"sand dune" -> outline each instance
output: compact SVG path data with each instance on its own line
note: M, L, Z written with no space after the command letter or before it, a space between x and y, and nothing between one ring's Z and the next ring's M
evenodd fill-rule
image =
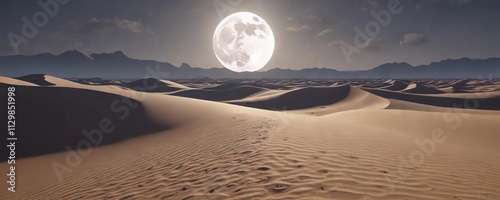
M134 81L127 83L121 84L121 86L125 87L139 91L150 92L171 92L186 89L190 89L190 88L181 84L176 83L172 81L161 80L157 79L150 78L146 79L142 79Z
M244 86L250 86L258 88L277 89L287 89L290 87L289 86L282 82L278 82L277 84L265 84L265 82L237 82L229 81L231 82L224 83L214 87L203 88L205 89L212 90L225 90L237 88Z
M0 78L0 88L16 85L19 144L17 152L19 157L16 163L18 186L16 193L0 192L0 199L428 199L500 199L500 149L498 145L500 125L499 96L496 81L453 80L441 81L419 80L414 86L419 89L419 85L439 89L464 85L463 91L474 91L479 93L414 94L398 90L406 83L393 80L324 81L304 80L229 81L195 82L154 80L160 89L137 91L117 86L79 84L54 77L38 75L21 79L35 82L41 86L10 78ZM97 147L67 152L66 146L76 149L80 141L89 141L81 131L98 128L101 119L110 119L116 128L111 133L103 135L103 142ZM477 109L454 108L454 104L473 101L482 93ZM52 166L55 161L70 168L58 178ZM80 160L76 165L70 158L68 166L68 155L80 155ZM0 173L7 173L7 162L1 162ZM165 87L176 90L168 93L158 91ZM143 82L130 82L137 87L144 86ZM128 107L129 114L121 119L125 112ZM4 88L0 93L6 96Z
M320 106L317 106L305 109L293 110L287 110L287 113L300 114L304 114L318 116L327 115L340 112L361 109L384 109L390 105L390 101L372 94L361 89L356 87L351 87L349 92L345 98L337 102L333 102L332 104ZM306 100L315 98L315 96L308 96L304 98Z
M120 80L115 80L107 79L96 77L94 78L76 79L74 80L77 81L79 83L89 85L118 85L122 84L122 81Z
M101 123L107 124L108 121L113 123L109 127L114 127L116 134L112 134L102 139L101 144L107 144L119 141L135 136L139 136L159 130L167 128L167 126L155 124L148 119L142 105L138 101L121 96L90 90L60 87L53 88L43 87L24 87L18 86L16 89L16 104L18 105L16 111L16 122L20 124L17 128L18 133L30 133L28 134L19 134L18 138L21 142L17 152L18 157L23 157L41 155L60 151L64 151L68 144L76 144L80 141L88 139L83 132L91 132L95 129L99 129ZM7 96L7 90L1 90L0 95ZM7 157L2 157L0 161L5 161Z
M394 81L390 81L392 82L389 86L383 87L378 87L380 88L395 91L400 91L404 90L408 88L409 84L407 81L395 80Z
M44 86L55 85L45 80L45 76L47 76L48 75L39 74L35 74L33 75L29 75L16 78L18 79L27 82L29 82L37 85Z
M479 94L476 93L470 94L453 96L455 95L445 94L441 96L433 95L417 94L413 94L377 89L366 89L367 91L379 96L386 98L394 99L424 104L437 106L455 108L453 107L467 108L471 108L489 110L500 110L500 103L499 105L500 96L493 93L489 93Z
M482 110L474 109L454 108L450 108L435 106L428 105L410 102L392 99L389 99L390 103L386 108L388 109L405 110L426 111L431 112L450 113L463 113L474 114L495 115L500 115L500 111L492 110Z
M21 80L42 86L50 86L54 85L72 87L78 87L79 83L77 83L63 79L47 75L37 74L35 75L31 75L20 77L17 79Z
M277 95L269 96L264 96L256 97L252 99L247 99L240 101L229 101L229 103L251 107L272 110L292 110L309 108L319 106L325 106L340 101L348 96L350 90L350 86L344 85L345 86L331 87L311 87L292 90Z
M185 90L177 92L170 93L170 95L178 96L183 97L187 97L206 100L219 101L224 101L241 99L252 95L266 91L267 89L257 87L249 86L239 86L241 87L236 87L223 90L219 89L220 90L206 89L199 89Z
M383 109L389 105L389 101L383 98L374 95L359 88L344 85L342 86L335 86L320 88L307 88L288 91L268 91L251 96L240 100L226 101L227 102L233 104L270 110L281 111L290 111L290 113L310 114L319 116L339 112L350 110L366 108L374 108Z
M32 83L21 80L8 77L4 77L0 76L0 84L5 85L11 85L28 86L37 86L37 84Z
M435 88L419 83L411 83L404 89L400 91L408 93L427 94L439 94L444 93L444 92Z

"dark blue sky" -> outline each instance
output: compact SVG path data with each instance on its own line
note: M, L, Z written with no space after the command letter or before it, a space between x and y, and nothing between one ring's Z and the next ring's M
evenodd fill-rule
M414 65L425 64L445 59L466 57L477 58L500 57L500 1L490 0L426 0L400 1L380 0L337 1L325 0L274 0L270 1L258 0L164 0L58 0L64 4L59 4L59 10L53 17L49 16L46 24L42 24L32 38L26 38L27 43L19 43L18 54L35 54L45 52L56 54L75 49L88 55L92 53L111 52L122 49L128 57L164 61L177 65L185 62L198 67L222 67L215 57L212 50L212 38L214 30L223 17L233 12L243 11L252 12L264 18L270 25L275 35L276 45L273 57L264 70L276 67L298 69L308 67L324 67L342 70L353 70L368 69L387 62L407 62ZM9 33L24 37L22 32L23 16L33 23L33 16L44 9L38 5L38 1L12 0L2 0L0 4L0 55L15 54L9 38ZM391 14L391 20L382 17L386 26L380 24L370 12ZM356 27L368 36L360 39ZM393 13L389 12L392 5L398 12ZM365 30L368 23L372 34ZM57 0L42 0L41 2L54 2Z

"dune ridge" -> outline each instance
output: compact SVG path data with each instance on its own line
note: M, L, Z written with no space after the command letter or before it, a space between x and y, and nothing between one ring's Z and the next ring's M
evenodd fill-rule
M263 92L269 90L267 89L251 86L241 86L239 87L229 88L224 90L204 89L196 89L186 90L175 92L170 93L170 95L178 96L183 97L187 97L206 100L217 101L224 101L235 100L245 98L255 94Z
M256 97L252 99L246 99L243 101L229 101L229 103L251 107L272 110L292 110L310 108L312 107L329 105L342 100L342 99L346 98L350 90L350 86L346 85L341 86L333 87L311 87L292 90L282 93L278 95L260 97Z

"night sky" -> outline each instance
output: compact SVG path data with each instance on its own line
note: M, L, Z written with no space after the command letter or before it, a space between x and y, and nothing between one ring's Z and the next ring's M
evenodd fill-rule
M165 61L177 65L188 63L192 66L205 68L222 67L214 55L212 47L212 39L215 28L223 17L235 12L243 11L255 13L265 19L271 27L275 35L276 45L273 57L264 70L275 68L286 68L297 69L315 67L323 67L341 70L359 70L372 68L383 63L394 62L407 62L413 65L427 64L445 59L466 57L475 58L500 57L500 1L489 0L427 0L399 1L351 0L251 0L245 1L229 0L65 0L70 2L59 4L59 11L48 17L48 23L39 28L37 33L24 44L19 44L17 54L61 53L68 50L77 50L89 55L93 53L112 52L121 50L131 58ZM23 37L22 29L24 16L32 23L34 14L42 10L37 1L15 0L0 0L0 55L16 55L9 39L9 33ZM391 20L386 20L386 14L381 19L388 23L382 25L371 13L391 13ZM355 42L358 34L357 29L361 30L367 37ZM367 34L365 28L367 24L371 25L371 34ZM41 0L41 2L49 2L57 0ZM380 29L374 29L377 25Z

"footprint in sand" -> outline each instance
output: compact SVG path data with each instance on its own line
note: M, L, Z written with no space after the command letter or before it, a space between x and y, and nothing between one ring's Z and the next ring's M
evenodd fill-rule
M352 159L360 159L358 157L351 155L344 155L340 154L340 156Z
M256 169L260 171L266 171L270 169L267 167L260 167Z
M253 152L251 151L245 151L240 154L247 154Z
M193 198L195 196L190 195L192 196L188 196L182 199L183 200L188 200Z
M271 179L272 181L272 177L270 176L267 177L258 181L257 183L265 183L270 181Z
M276 184L270 187L270 191L274 193L282 193L286 191L289 186L285 184Z

